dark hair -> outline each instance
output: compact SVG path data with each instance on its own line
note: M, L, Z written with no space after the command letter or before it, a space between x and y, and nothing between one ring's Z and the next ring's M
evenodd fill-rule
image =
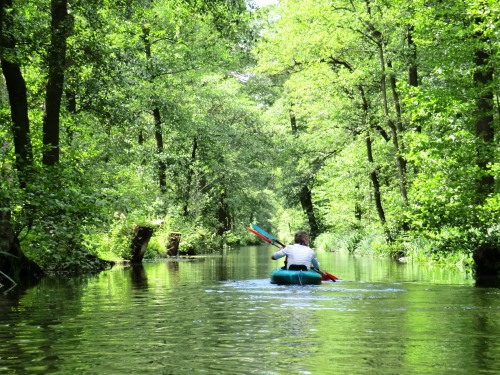
M309 236L307 232L303 231L300 231L296 233L294 239L295 243L303 245L306 245L306 241L308 244L309 240Z

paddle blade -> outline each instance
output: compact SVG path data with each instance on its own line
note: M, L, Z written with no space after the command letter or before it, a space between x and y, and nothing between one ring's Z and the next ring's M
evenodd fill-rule
M327 281L330 280L334 282L340 279L337 278L337 277L327 272L324 272L318 269L313 269L320 274L321 274L322 278L323 281Z
M339 280L339 278L329 273L326 274L330 277L330 278L335 280Z
M331 280L334 282L340 279L337 278L337 277L327 272L324 272L324 276L323 274L322 277L323 279L326 275L326 280L330 279Z
M283 247L286 246L282 243L275 237L267 232L263 229L259 227L259 226L255 224L251 224L252 228L263 236L267 238L273 242L271 243L277 243Z
M277 239L272 235L267 232L263 229L259 227L259 226L255 224L251 224L251 227L256 231L260 233L260 234L273 241L273 240L276 241Z
M330 281L330 280L334 282L338 280L339 278L335 276L334 276L330 273L326 272L322 275L321 276L321 280L326 281Z
M266 242L272 244L276 246L279 246L275 244L271 241L271 240L265 237L256 231L250 228L246 228L247 230L255 235Z

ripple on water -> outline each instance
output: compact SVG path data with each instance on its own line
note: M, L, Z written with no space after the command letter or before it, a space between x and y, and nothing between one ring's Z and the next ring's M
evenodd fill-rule
M500 307L498 290L483 290L469 287L416 283L343 281L315 286L281 286L270 284L269 278L250 277L246 280L222 281L210 264L215 258L204 263L182 264L177 268L159 264L145 267L145 276L139 287L134 287L128 270L105 273L80 285L64 282L42 285L30 291L17 302L2 300L0 304L0 372L25 374L123 374L127 373L172 374L309 374L337 373L368 374L417 373L496 373L500 356ZM265 276L267 269L258 274Z

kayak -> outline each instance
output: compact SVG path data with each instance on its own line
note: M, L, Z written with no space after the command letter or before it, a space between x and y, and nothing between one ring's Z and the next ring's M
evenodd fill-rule
M305 271L301 270L290 270L279 268L271 271L271 284L288 285L316 285L321 284L322 280L322 276L318 273L314 271L310 270Z

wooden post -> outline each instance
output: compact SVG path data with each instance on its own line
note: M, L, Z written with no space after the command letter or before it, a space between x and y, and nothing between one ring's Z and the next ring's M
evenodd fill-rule
M178 252L181 235L181 233L177 232L171 232L169 235L169 240L167 246L167 255L170 256L178 256L179 252L179 250Z

